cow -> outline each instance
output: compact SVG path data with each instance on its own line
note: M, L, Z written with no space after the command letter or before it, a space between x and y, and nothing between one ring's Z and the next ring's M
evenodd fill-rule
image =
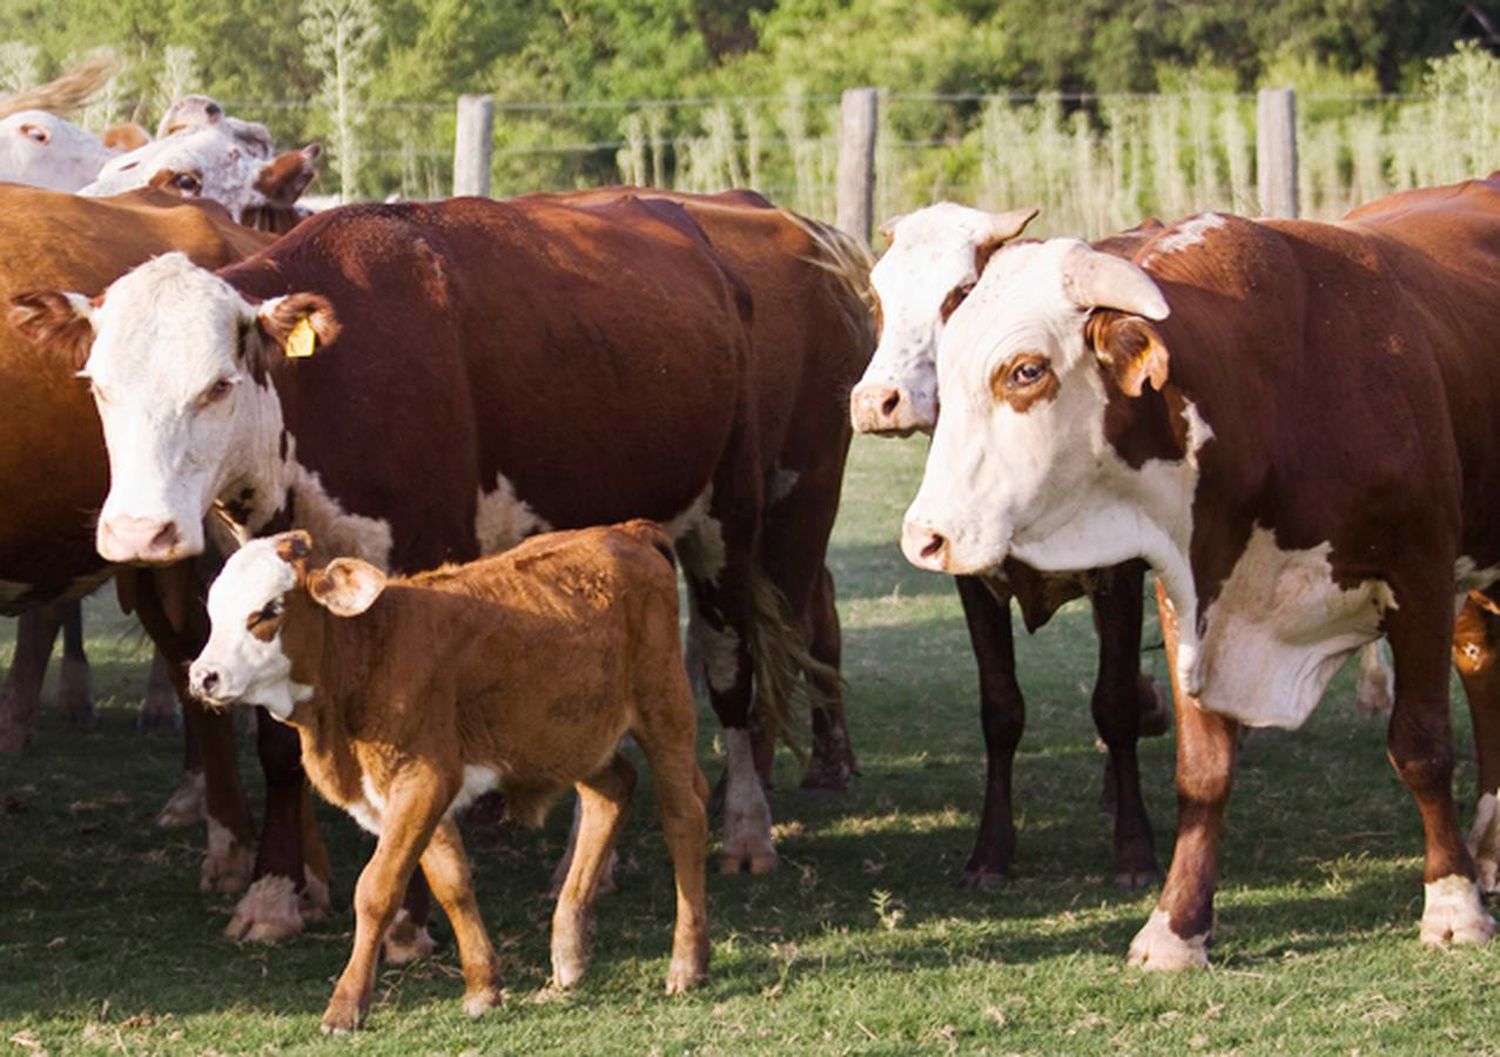
M98 136L63 118L43 110L24 110L0 119L0 182L18 183L64 192L76 192L92 182L106 163L117 155Z
M1147 886L1158 878L1152 831L1140 789L1136 742L1140 736L1164 733L1166 717L1153 682L1139 671L1144 563L1131 562L1083 575L1045 575L1008 559L998 575L955 578L979 672L981 719L987 758L985 797L974 847L959 879L963 888L996 888L1008 871L1017 845L1011 790L1014 759L1024 727L1025 704L1017 678L1009 600L1017 598L1028 631L1044 625L1061 604L1088 593L1099 635L1099 666L1091 706L1095 725L1109 752L1103 799L1114 809L1114 878L1123 887ZM974 286L990 257L1003 245L1019 237L1038 211L1034 207L996 214L944 201L894 219L881 227L889 246L870 274L879 329L875 354L850 399L854 429L886 437L932 431L937 418L935 354L945 324ZM1162 226L1150 221L1106 245L1111 252L1126 252Z
M621 194L610 201L570 201L567 196L354 206L317 215L251 261L213 273L171 254L135 269L95 300L54 291L32 294L45 330L70 333L101 412L112 474L95 541L111 561L173 563L203 549L203 518L216 503L252 536L309 527L335 549L397 571L413 571L505 549L536 532L647 516L668 525L701 615L698 646L728 749L723 869L769 870L775 863L769 812L752 757L751 720L781 727L803 673L821 669L798 625L795 596L776 579L801 570L831 600L823 564L826 536L800 539L809 554L769 557L768 542L797 539L778 519L778 501L833 516L849 434L843 400L869 353L868 318L848 309L849 290L863 286L831 230L766 207L784 233L768 252L799 246L802 272L794 297L829 333L790 348L760 349L750 341L754 290L730 271L692 214L680 202ZM305 873L295 838L266 861L269 839L236 920L267 923L263 939L300 929L295 893ZM303 785L293 744L275 771L278 833L300 835ZM804 440L827 435L834 452L803 451ZM765 226L758 207L742 206L748 230Z
M1500 482L1500 439L1493 410L1500 398L1500 346L1486 309L1500 294L1500 174L1486 179L1392 195L1328 224L1203 214L1158 233L1124 261L1067 238L1001 248L944 333L938 355L940 415L923 480L903 525L902 550L919 567L959 574L989 571L1011 556L1045 570L1069 570L1145 557L1155 571L1177 702L1179 829L1173 860L1157 908L1131 945L1129 961L1151 970L1203 966L1212 925L1217 853L1240 726L1296 728L1308 717L1337 668L1359 648L1385 634L1393 651L1396 693L1388 728L1388 757L1416 800L1425 830L1423 942L1487 942L1495 929L1479 893L1495 885L1500 848L1500 726L1496 712L1494 584L1500 575L1500 525L1493 502ZM1451 786L1454 763L1447 688L1450 650L1474 714L1481 797L1468 844L1459 829Z
M500 1004L499 963L481 920L455 814L486 790L500 789L511 818L538 826L558 792L575 784L582 807L581 833L553 915L551 950L554 986L569 989L586 969L590 908L635 785L635 769L617 746L629 734L647 758L676 879L677 919L666 991L679 993L704 979L709 961L705 884L707 786L695 758L696 716L679 637L676 572L669 538L652 522L535 535L508 553L389 582L378 567L346 556L322 564L313 538L296 531L252 541L231 557L209 591L212 636L189 674L195 694L214 705L261 704L298 733L305 770L320 793L380 839L356 886L354 949L321 1021L324 1033L354 1031L364 1019L375 980L379 943L418 864L454 927L465 979L464 1010L475 1017Z

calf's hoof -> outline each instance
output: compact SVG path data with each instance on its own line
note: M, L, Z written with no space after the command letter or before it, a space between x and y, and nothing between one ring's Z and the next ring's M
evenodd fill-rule
M667 974L665 988L667 995L680 994L698 986L707 978L706 966L700 966L696 962L680 964L674 959Z
M1184 939L1171 930L1168 914L1158 908L1131 942L1126 965L1148 971L1178 971L1207 967L1207 934Z
M206 781L203 771L188 771L183 774L178 786L155 817L155 824L161 828L180 828L190 826L204 820L206 816Z
M472 1018L478 1018L493 1009L499 1008L503 1003L503 993L500 988L491 985L467 991L463 1000L463 1007L465 1014Z
M1459 875L1452 875L1425 885L1425 907L1420 929L1420 941L1432 945L1485 943L1492 939L1496 923L1482 905L1476 884Z
M403 965L430 956L437 948L426 926L416 924L407 909L403 907L397 911L383 938L383 944L386 961L392 965Z
M266 875L254 882L240 900L225 931L226 936L237 941L273 944L296 935L302 931L304 923L300 908L300 896L292 879L284 876Z
M357 1001L343 999L336 995L331 1000L321 1020L320 1029L324 1035L339 1035L351 1033L361 1028L365 1018L364 1004Z
M996 891L1003 887L1006 877L1005 869L971 865L964 870L958 881L958 887L962 890L986 892Z

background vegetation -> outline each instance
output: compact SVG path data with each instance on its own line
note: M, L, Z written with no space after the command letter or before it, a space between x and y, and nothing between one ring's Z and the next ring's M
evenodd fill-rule
M1205 207L1255 210L1253 102L1244 94L1266 84L1298 87L1302 119L1304 214L1329 215L1386 190L1490 171L1500 133L1500 82L1493 58L1477 44L1454 52L1457 41L1492 41L1487 5L1431 0L1080 0L399 0L70 0L8 0L0 15L0 90L47 76L94 47L110 46L124 63L119 78L86 118L154 120L167 100L186 88L212 93L238 114L265 121L284 143L321 138L330 149L324 192L435 197L450 187L454 97L463 92L492 92L497 100L495 187L500 194L628 181L704 190L749 183L810 214L831 215L835 150L829 132L840 90L863 84L883 88L878 210L890 214L944 196L1002 207L1036 201L1051 230L1098 232Z

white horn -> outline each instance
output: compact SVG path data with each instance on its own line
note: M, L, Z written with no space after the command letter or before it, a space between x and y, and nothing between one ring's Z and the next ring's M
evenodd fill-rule
M1170 308L1156 283L1141 269L1125 259L1097 251L1081 243L1068 252L1063 259L1062 280L1065 293L1080 307L1089 308L1097 307L1114 309L1158 321L1168 317Z
M1028 207L989 215L989 226L985 234L986 242L1004 242L1019 236L1040 211L1038 207Z

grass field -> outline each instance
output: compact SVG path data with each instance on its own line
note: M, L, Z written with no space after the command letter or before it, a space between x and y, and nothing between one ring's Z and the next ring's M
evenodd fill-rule
M1257 734L1246 743L1231 805L1212 971L1164 978L1124 970L1123 951L1155 899L1111 886L1109 835L1097 798L1101 764L1087 710L1095 647L1087 610L1075 604L1018 649L1030 720L1018 763L1019 851L1011 882L995 893L960 892L953 883L970 849L984 770L974 675L956 595L946 580L909 569L892 542L920 472L924 443L858 441L832 557L844 621L852 729L863 775L841 800L817 800L797 792L794 761L782 759L773 796L783 865L769 877L711 877L713 977L699 993L673 1000L662 995L672 910L670 872L647 796L639 794L623 848L622 890L599 903L592 968L572 996L547 995L547 878L565 835L569 811L559 808L541 833L507 833L497 848L475 850L480 903L507 964L508 1005L477 1023L460 1012L462 985L444 922L435 960L382 972L367 1031L351 1040L321 1040L317 1020L349 948L348 892L370 846L347 819L321 807L334 856L336 917L279 948L239 947L219 937L232 901L195 890L202 834L153 830L151 819L177 778L180 738L132 730L147 655L106 596L90 603L90 644L103 711L96 732L69 733L49 713L29 754L0 762L0 1054L261 1052L659 1054L827 1053L1246 1054L1500 1053L1494 998L1500 950L1435 951L1418 945L1421 840L1416 811L1384 759L1384 724L1355 716L1347 674L1302 732ZM1143 748L1145 790L1165 868L1175 819L1170 738ZM1464 817L1474 794L1467 715L1458 715ZM703 723L703 761L712 780L721 766L715 723ZM1162 675L1159 649L1145 663Z

